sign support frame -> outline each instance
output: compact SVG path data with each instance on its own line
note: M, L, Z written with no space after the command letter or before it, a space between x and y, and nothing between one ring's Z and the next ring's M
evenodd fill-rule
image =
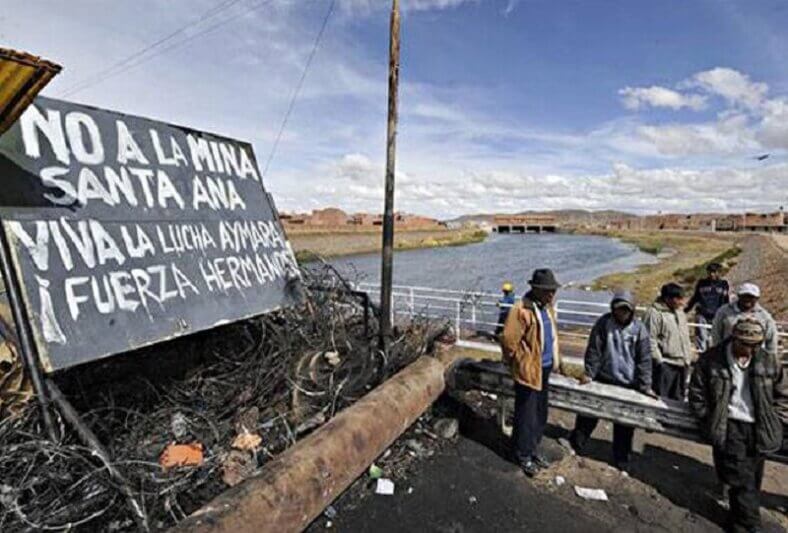
M44 425L51 442L57 442L58 434L49 407L49 397L46 391L39 361L30 337L30 332L28 328L29 321L20 298L19 283L9 259L10 253L10 248L5 230L3 217L0 217L0 269L5 282L9 305L11 309L14 323L16 347L20 353L25 371L30 376L36 398L41 409Z

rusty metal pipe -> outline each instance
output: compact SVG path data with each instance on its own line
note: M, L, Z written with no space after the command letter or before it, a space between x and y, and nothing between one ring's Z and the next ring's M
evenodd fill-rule
M335 499L433 403L445 388L444 373L446 364L434 358L423 356L333 418L322 427L266 465L262 472L220 495L175 527L172 532L209 532L214 533L271 532L280 533L302 531Z

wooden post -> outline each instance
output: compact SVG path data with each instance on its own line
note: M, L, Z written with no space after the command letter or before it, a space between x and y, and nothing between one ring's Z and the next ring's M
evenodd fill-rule
M393 0L390 21L389 89L388 102L387 149L385 183L385 200L382 241L380 339L381 348L387 353L391 334L393 259L395 169L399 66L399 53L400 45L399 41L400 25L399 0Z

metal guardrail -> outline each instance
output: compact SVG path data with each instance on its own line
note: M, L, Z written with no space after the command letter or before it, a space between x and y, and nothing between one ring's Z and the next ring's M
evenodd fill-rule
M499 304L500 294L472 290L440 289L428 287L401 285L394 285L392 293L392 320L422 318L442 319L452 322L458 344L466 342L461 336L465 333L486 332L492 334L497 326L503 325L498 321L499 309L512 306L505 304ZM596 319L610 309L608 303L559 298L556 303L558 318L558 325L564 335L586 338ZM357 290L367 292L373 301L379 301L380 284L362 282L354 285ZM788 323L780 322L778 328L780 341L784 353L788 353ZM694 328L712 329L710 325L690 322L689 327ZM639 305L636 312L643 313L647 308Z

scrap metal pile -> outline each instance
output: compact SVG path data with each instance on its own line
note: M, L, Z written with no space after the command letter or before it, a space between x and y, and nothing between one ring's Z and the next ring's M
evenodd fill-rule
M444 332L443 324L415 322L397 333L387 357L377 347L377 317L364 295L356 292L332 269L326 265L303 272L303 303L297 307L184 338L102 363L70 371L56 379L90 428L106 446L114 466L121 472L154 531L173 525L230 486L236 485L276 455L413 360L430 350L433 341ZM136 526L130 506L98 457L84 446L64 420L58 418L60 440L50 443L40 421L39 407L31 400L17 414L0 419L0 531L87 529L92 530L134 530Z

